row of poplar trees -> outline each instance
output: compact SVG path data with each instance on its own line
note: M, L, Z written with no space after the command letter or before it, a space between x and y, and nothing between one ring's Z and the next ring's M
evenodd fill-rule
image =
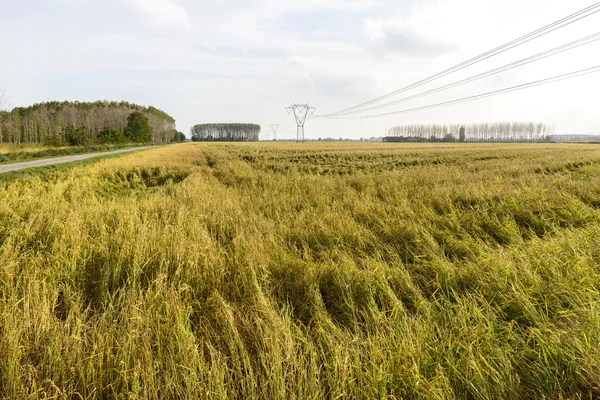
M261 129L260 125L243 123L220 123L218 124L204 124L196 125L191 129L192 141L258 141Z
M128 132L128 125L131 135L125 139L134 142L146 142L167 143L172 141L176 132L174 119L163 111L153 107L146 107L126 102L117 102L99 101L94 103L82 102L50 102L38 104L28 107L15 108L10 112L0 111L0 143L42 143L56 141L62 141L68 144L81 144L78 142L96 141L107 135L111 135ZM132 126L139 127L133 134Z
M537 142L547 140L554 132L554 126L542 123L524 122L499 122L495 123L463 124L440 124L418 125L408 125L395 127L388 130L388 141L415 141L430 142L434 141L449 142Z

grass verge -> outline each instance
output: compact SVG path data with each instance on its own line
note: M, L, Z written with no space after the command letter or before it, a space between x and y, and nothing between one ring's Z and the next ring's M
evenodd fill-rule
M18 162L67 156L74 155L87 154L103 152L123 149L141 146L138 144L128 144L124 145L98 145L82 147L66 147L62 148L40 147L28 147L20 148L20 151L16 151L14 148L8 147L5 148L6 152L0 154L0 165Z
M56 173L67 170L72 168L94 164L100 161L124 156L138 152L136 151L132 152L122 153L94 157L82 160L40 167L29 168L23 170L0 173L0 186L2 186L9 182L27 177L37 176L43 179L50 176L56 176Z

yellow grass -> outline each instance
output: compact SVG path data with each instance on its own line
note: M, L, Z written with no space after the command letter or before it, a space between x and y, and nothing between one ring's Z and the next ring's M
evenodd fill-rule
M302 398L481 398L598 398L600 389L600 147L579 145L195 144L183 144L147 151L43 177L30 177L3 185L0 195L0 398Z
M4 143L0 143L0 154L5 154L15 152L35 152L45 150L51 148L40 144L20 144Z

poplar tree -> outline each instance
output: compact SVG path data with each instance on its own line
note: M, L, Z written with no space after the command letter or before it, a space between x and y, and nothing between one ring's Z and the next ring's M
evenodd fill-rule
M216 124L203 124L197 125L192 128L192 140L197 141L258 141L261 129L260 125L244 123L220 123Z

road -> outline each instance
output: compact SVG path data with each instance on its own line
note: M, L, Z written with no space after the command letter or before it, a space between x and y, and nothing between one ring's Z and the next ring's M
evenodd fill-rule
M0 165L0 173L3 173L22 170L32 168L41 167L72 162L109 155L132 152L152 148L152 146L148 147L140 147L130 148L107 152L83 154L77 155L52 158L23 162Z

